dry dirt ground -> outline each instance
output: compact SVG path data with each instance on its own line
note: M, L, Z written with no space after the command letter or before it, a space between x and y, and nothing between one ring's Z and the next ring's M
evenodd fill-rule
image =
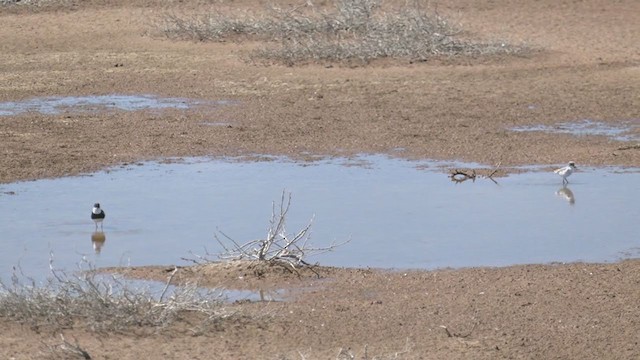
M129 162L172 156L274 154L306 160L311 156L346 156L362 153L384 153L410 158L455 159L480 162L488 165L557 164L574 159L578 164L640 166L640 148L634 143L615 141L605 137L509 131L512 127L588 119L614 124L640 123L640 2L634 0L438 1L438 12L459 22L472 37L527 43L537 51L528 56L481 59L441 59L417 64L402 60L380 62L364 67L309 65L296 67L255 65L242 60L251 44L175 41L161 37L153 25L160 15L176 12L207 11L213 7L259 8L268 2L260 0L212 1L107 1L91 0L41 8L21 5L0 7L0 103L46 96L136 94L234 101L208 110L42 114L34 113L0 117L0 183L72 175ZM256 286L305 287L288 301L227 304L230 311L241 313L208 332L192 333L188 320L157 332L142 328L116 334L99 334L76 329L31 328L0 319L0 358L26 359L50 356L43 344L55 342L60 331L76 340L95 359L184 358L334 359L339 358L513 359L640 358L640 262L627 261L617 264L530 265L505 268L399 272L363 269L320 269L321 281L308 274L299 278L268 279L283 272L263 271L246 273ZM192 269L182 271L215 284L217 269ZM161 278L167 274L157 269L136 269L138 276ZM231 280L240 276L232 269L225 270ZM212 121L228 124L224 126L202 125Z

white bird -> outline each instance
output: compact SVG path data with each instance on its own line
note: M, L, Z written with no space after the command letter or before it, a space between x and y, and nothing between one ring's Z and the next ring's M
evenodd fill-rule
M563 178L563 184L567 184L568 182L567 178L577 169L575 165L575 162L571 161L570 160L569 165L555 170L553 172L559 175Z
M102 228L102 221L104 220L105 216L105 212L100 208L100 204L99 203L95 203L91 214L91 219L95 222L96 228L96 230L98 226L98 222L100 224L100 228Z

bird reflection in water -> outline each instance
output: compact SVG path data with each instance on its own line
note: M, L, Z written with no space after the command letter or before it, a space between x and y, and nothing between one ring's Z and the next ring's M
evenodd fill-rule
M93 245L93 248L96 254L100 254L101 250L104 245L106 241L106 236L104 232L102 231L95 231L91 236L91 241Z
M566 185L556 191L556 195L557 195L563 198L569 202L569 204L574 205L575 203L575 195Z

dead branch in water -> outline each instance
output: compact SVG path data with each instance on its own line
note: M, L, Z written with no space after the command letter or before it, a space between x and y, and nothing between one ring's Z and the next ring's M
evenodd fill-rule
M463 170L459 170L455 169L457 170L453 170L449 176L453 182L460 183L468 180L472 180L474 183L477 176L475 170L473 170L469 172Z
M498 184L494 177L498 171L502 163L498 163L494 169L487 175L481 175L476 173L475 169L468 171L456 169L450 173L449 177L453 182L457 183L461 183L471 179L473 183L478 178L483 178L488 179L492 181L496 184Z

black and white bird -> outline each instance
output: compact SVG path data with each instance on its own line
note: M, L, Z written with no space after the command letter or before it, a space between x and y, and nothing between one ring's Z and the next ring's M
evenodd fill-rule
M564 167L554 170L554 174L555 173L559 175L563 178L563 184L567 184L568 182L567 178L577 169L575 165L575 162L571 161L570 161L568 165Z
M105 218L105 212L100 208L100 204L99 203L95 203L93 207L91 215L91 219L95 222L96 228L97 229L98 228L98 224L100 224L100 228L102 229L102 223Z

